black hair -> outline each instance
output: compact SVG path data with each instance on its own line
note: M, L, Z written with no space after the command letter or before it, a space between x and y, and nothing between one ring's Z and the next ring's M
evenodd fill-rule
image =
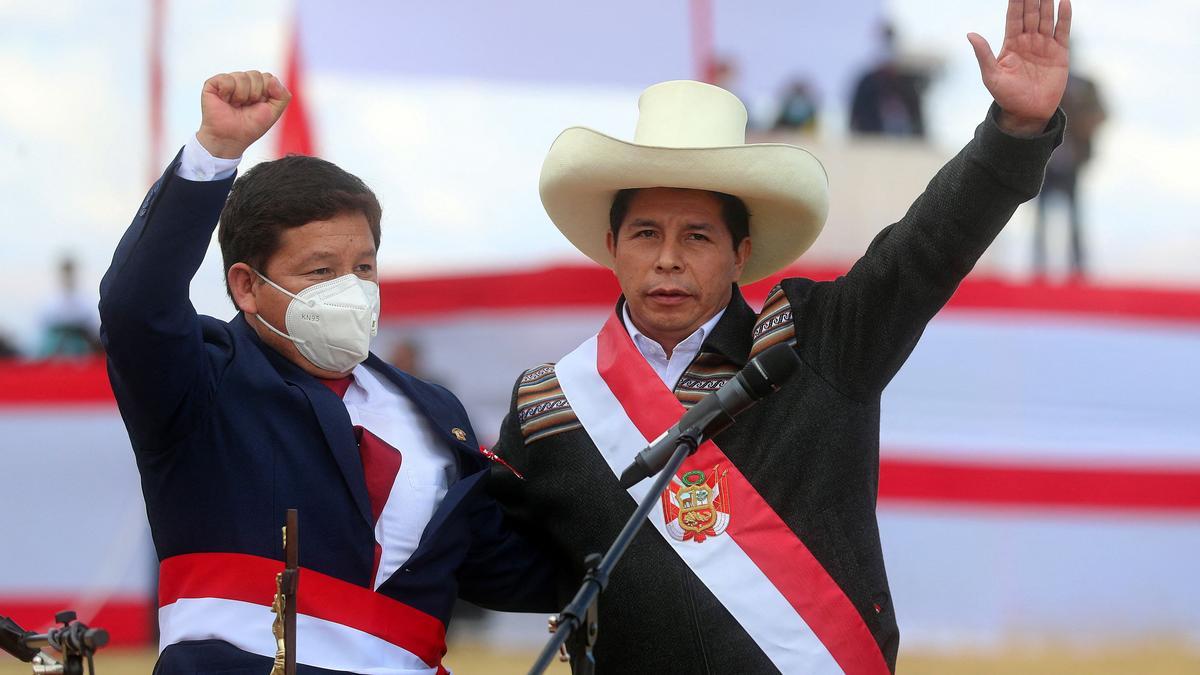
M381 207L374 193L362 180L330 162L310 156L290 155L283 158L256 165L236 181L221 212L218 236L226 277L227 292L233 300L232 290L228 286L228 271L233 264L242 262L261 272L267 260L278 250L280 235L284 229L299 227L314 221L327 220L343 213L362 213L367 220L376 248L380 242Z

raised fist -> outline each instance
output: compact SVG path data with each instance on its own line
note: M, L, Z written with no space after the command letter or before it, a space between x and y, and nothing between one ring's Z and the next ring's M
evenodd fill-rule
M241 157L246 148L263 136L281 116L292 96L280 80L271 74L252 71L224 73L209 78L204 84L201 96L202 122L196 136L202 146L215 157L231 159Z

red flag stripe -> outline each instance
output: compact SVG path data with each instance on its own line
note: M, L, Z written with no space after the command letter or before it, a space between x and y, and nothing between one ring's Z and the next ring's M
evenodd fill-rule
M77 611L79 620L92 627L104 628L110 636L109 646L114 647L142 646L152 641L156 617L150 599L143 595L132 595L124 594L107 597L98 603L86 594L76 595L59 595L54 590L37 595L18 594L17 589L6 589L6 595L0 595L0 611L26 630L42 633L57 626L53 619L56 613L66 610Z
M848 674L886 674L890 672L877 643L857 610L817 560L716 444L708 440L684 464L683 470L707 470L718 464L725 470L737 506L726 531L802 617L841 668ZM598 335L597 351L598 371L639 431L648 439L657 437L677 421L685 408L660 382L658 377L640 355L614 312Z
M978 506L1162 512L1200 512L1200 466L1157 467L1141 466L1084 467L1042 464L986 464L939 459L883 458L880 468L879 500L886 503L928 503Z
M597 265L583 264L504 272L486 271L381 281L382 312L387 319L450 315L480 310L503 310L521 312L542 308L611 308L621 292L612 271ZM979 310L1049 316L1058 321L1074 317L1109 321L1166 323L1189 326L1200 324L1200 289L1185 287L1116 286L1083 284L1068 285L1016 282L974 275L963 282L946 307L946 311ZM845 273L845 266L795 266L740 289L750 305L761 306L771 288L784 278L802 277L820 281L832 280Z
M148 132L149 136L147 170L148 184L152 184L160 175L164 159L162 155L164 123L163 104L164 78L163 73L163 39L165 16L165 0L150 0L151 14L148 41L148 60L149 64L148 83Z
M713 44L713 15L712 0L691 0L689 4L693 66L696 79L713 84L720 84L714 81L714 72L715 60Z
M78 405L107 407L115 405L115 399L110 386L104 358L96 357L76 360L55 360L35 362L0 361L0 409L11 406L56 407Z
M287 60L284 84L289 88L292 98L280 122L278 141L278 156L285 156L291 154L312 156L316 154L312 133L306 97L307 91L305 84L302 57L301 32L297 20L293 27Z

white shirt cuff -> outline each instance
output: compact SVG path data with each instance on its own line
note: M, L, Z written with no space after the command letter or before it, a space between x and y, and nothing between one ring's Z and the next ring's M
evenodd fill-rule
M182 178L193 181L207 181L220 180L230 177L235 173L242 158L229 159L217 158L210 154L193 135L184 146L181 158L181 162L176 171L176 175Z

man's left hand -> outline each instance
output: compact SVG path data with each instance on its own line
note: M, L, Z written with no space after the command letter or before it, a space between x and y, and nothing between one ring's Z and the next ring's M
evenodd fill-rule
M1069 59L1068 41L1071 21L1071 0L1060 0L1057 24L1054 19L1054 0L1009 0L1004 40L999 55L995 57L987 40L977 33L969 33L968 38L976 54L984 84L1001 110L998 122L1002 130L1014 135L1033 136L1042 132L1059 105L1067 84Z

